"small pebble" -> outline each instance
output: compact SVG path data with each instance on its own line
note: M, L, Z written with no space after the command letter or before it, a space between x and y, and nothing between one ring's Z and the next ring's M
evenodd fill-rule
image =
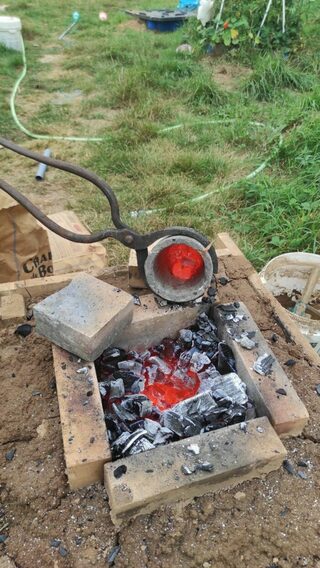
M63 546L61 545L59 548L59 553L62 557L66 557L68 554L68 553L67 549Z
M184 475L190 475L194 472L185 464L181 466L181 470Z
M217 296L216 295L216 289L213 287L209 287L207 292L209 297Z
M139 297L140 296L134 295L133 296L133 301L134 305L141 306L141 301Z
M214 466L212 463L208 462L205 462L197 464L196 469L201 471L210 472L214 470Z
M198 455L200 453L200 449L198 444L190 444L187 448L187 450L191 452L195 455Z
M185 43L183 44L182 44L176 48L176 53L192 53L193 51L192 45Z
M4 543L8 537L6 537L8 536L4 534L0 534L0 544Z
M239 501L243 500L244 498L245 500L246 494L243 492L236 492L234 496L235 499Z
M13 459L15 455L16 451L15 447L14 449L13 447L12 449L8 451L5 455L6 460L11 462Z
M293 466L289 460L284 460L283 462L283 466L286 471L291 475L295 474L294 473L294 469Z
M202 568L211 568L211 563L208 562L204 562L202 566L204 567Z
M218 279L219 283L223 286L227 285L230 281L227 277L221 276L223 277L221 277Z
M264 432L264 429L261 427L259 426L256 428L257 432L262 433Z
M277 334L273 333L271 337L271 341L275 343L276 342L278 341L278 337Z
M286 396L287 394L286 390L282 388L280 388L276 390L276 393L282 395Z
M298 362L294 359L290 359L288 360L283 364L289 367L293 366Z

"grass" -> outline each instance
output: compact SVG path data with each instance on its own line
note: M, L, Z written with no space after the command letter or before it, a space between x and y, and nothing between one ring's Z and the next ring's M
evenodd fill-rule
M22 18L28 61L28 74L20 89L17 104L18 115L31 130L41 133L101 136L105 140L98 144L71 144L64 141L54 148L57 157L78 161L107 180L116 192L124 221L143 232L171 225L184 225L196 228L212 239L218 230L229 230L258 270L275 254L297 250L319 253L320 208L319 195L320 85L319 42L317 29L320 11L315 2L310 20L305 22L304 49L285 58L282 53L265 53L240 49L217 59L175 53L176 47L186 39L184 29L171 34L154 34L131 22L122 10L128 6L124 0L104 5L109 17L107 23L99 22L98 15L101 6L97 0L88 3L79 0L77 8L81 14L80 24L64 43L56 38L70 23L70 14L63 1L33 0L29 3L12 0L9 12ZM8 108L8 98L20 68L20 55L0 48L0 133L28 146L34 144L15 127ZM72 206L94 230L105 228L110 222L106 201L100 193L74 179L66 182ZM82 90L82 97L73 105L56 106L52 101L60 91L70 92L76 89ZM111 240L108 245L109 263L122 263L128 250ZM244 177L272 154L268 167L261 174L249 180ZM134 219L129 212L154 208L162 211ZM150 0L142 0L131 8L150 8L156 5ZM166 126L184 123L183 129L164 131ZM283 128L283 146L278 150L279 133ZM189 201L207 193L208 197L201 201ZM244 79L237 79L239 69L245 70Z

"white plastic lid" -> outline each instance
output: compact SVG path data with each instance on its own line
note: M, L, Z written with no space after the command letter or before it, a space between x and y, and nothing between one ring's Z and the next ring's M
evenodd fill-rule
M20 18L12 16L0 16L0 29L1 31L5 30L8 31L17 30L21 30L22 27Z

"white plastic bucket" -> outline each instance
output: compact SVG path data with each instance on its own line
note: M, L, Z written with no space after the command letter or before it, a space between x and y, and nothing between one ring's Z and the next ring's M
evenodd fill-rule
M302 293L306 285L312 269L320 266L320 255L300 252L289 253L278 256L268 262L261 272L260 275L262 281L276 298L284 294L290 298ZM298 325L302 334L306 336L309 341L314 347L319 354L320 352L320 320L298 315L289 311L290 316ZM320 297L320 280L314 287L312 298L314 301Z
M5 45L8 49L12 49L18 51L22 51L22 47L23 45L22 41L21 29L22 27L20 18L11 16L0 16L0 44Z

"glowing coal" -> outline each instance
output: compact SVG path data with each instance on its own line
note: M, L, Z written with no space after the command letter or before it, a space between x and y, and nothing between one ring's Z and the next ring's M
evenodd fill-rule
M105 350L96 363L109 438L114 459L154 448L155 446L216 429L254 417L255 413L254 406L248 398L245 385L237 374L233 354L229 347L219 339L215 324L205 313L201 313L192 327L180 330L177 340L166 338L160 344L140 353L134 351L126 352L122 349L112 348Z

